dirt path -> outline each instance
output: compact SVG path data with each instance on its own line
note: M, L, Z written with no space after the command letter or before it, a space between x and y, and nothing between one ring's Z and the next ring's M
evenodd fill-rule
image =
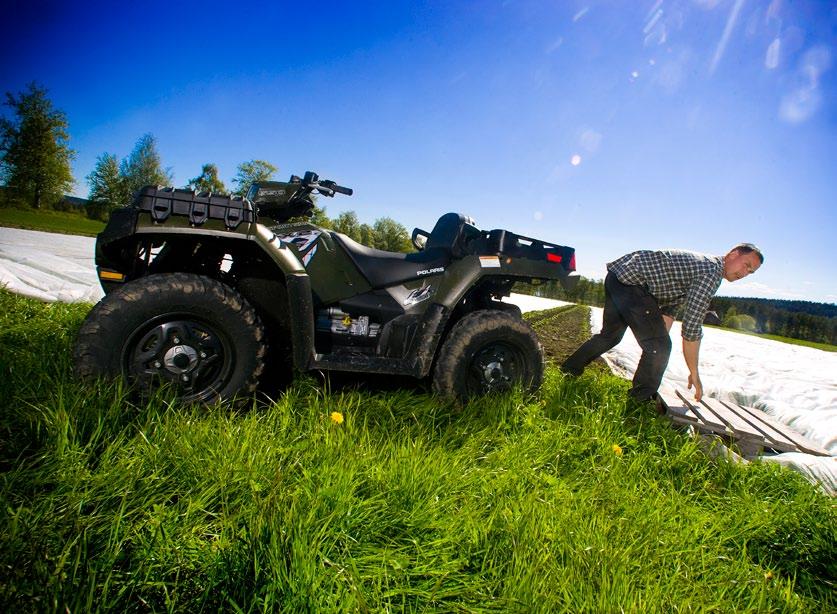
M590 308L583 305L574 305L570 304L547 310L530 312L524 315L535 330L544 349L547 359L554 364L560 364L585 341L590 337Z

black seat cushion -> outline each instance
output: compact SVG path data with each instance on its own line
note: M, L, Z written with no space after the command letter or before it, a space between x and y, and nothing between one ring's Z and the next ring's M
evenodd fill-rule
M331 236L347 253L364 276L374 288L382 288L429 275L432 270L446 267L450 261L450 251L438 247L414 253L408 253L390 252L367 247L340 233L330 232Z

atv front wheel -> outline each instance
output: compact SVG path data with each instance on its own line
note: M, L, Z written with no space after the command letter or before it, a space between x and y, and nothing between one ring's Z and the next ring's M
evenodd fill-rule
M505 311L491 310L479 310L464 316L452 329L442 347L433 374L433 390L441 396L463 400L473 396L506 391L519 384L529 391L537 390L543 382L543 351L533 330L525 321Z
M231 399L237 395L254 392L264 365L265 333L256 312L245 299L231 288L213 279L192 274L175 273L148 276L129 283L110 293L95 306L81 327L75 349L76 372L83 379L102 377L122 377L145 391L166 383L174 386L180 399L185 402L208 402Z

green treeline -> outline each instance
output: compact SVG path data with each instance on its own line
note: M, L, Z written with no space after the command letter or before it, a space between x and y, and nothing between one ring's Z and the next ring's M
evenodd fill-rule
M736 316L746 315L755 320L755 332L764 333L822 343L837 345L837 305L803 301L734 297L714 297L711 307L726 326L728 322L736 322Z
M819 343L837 345L837 305L807 301L736 297L714 297L709 310L715 312L723 327L758 333L768 334ZM526 284L516 284L515 291L536 296L602 307L604 303L604 284L602 280L593 280L582 277L572 291L563 290L559 282L553 281L538 285Z
M529 284L519 283L515 285L515 292L541 297L600 307L604 307L604 280L589 279L582 276L573 290L565 290L558 281L551 280L540 284Z

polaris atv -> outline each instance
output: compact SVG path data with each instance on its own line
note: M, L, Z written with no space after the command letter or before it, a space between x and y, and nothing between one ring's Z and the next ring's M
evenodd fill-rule
M252 393L260 383L286 382L294 369L407 375L423 379L431 374L433 391L445 397L462 399L519 385L536 390L543 378L543 354L538 339L516 306L500 301L517 281L559 280L569 290L576 282L574 249L520 236L505 230L480 231L469 218L453 212L441 216L430 233L416 228L412 235L415 253L394 253L363 246L345 235L307 223L315 205L311 195L353 194L351 190L310 172L285 182L255 183L244 198L171 188L145 187L131 206L115 210L96 243L96 265L105 296L91 311L80 330L75 352L77 374L84 378L122 377L146 390L164 383L174 385L182 401L209 402Z

